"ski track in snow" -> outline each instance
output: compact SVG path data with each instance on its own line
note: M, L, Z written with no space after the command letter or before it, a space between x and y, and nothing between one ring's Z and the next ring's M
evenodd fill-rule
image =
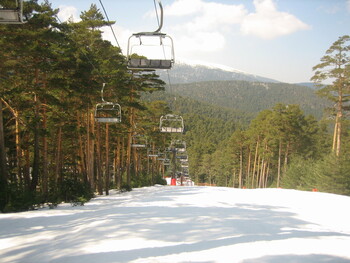
M183 187L156 186L137 189L126 193L112 192L111 196L98 196L83 206L73 207L69 204L63 204L54 209L44 209L20 213L0 214L0 263L18 262L33 263L47 262L58 263L81 262L88 263L101 262L105 263L120 262L206 262L278 263L311 262L350 262L350 197L324 193L279 189L239 189L212 187Z

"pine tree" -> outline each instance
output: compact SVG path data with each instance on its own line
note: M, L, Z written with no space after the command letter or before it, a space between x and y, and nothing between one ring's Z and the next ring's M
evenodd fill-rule
M311 80L321 85L323 81L329 80L333 83L319 90L318 95L325 97L335 103L335 123L333 135L333 144L332 149L336 156L339 156L341 152L341 142L344 107L344 103L348 101L348 97L350 94L350 52L350 36L344 35L334 42L330 48L326 51L326 55L321 58L321 63L313 67L315 73Z

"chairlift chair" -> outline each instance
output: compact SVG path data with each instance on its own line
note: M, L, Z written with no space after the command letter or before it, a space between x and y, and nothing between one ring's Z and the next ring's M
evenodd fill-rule
M181 164L182 163L184 163L188 162L188 158L187 157L184 159L180 159Z
M185 141L177 140L175 141L174 142L173 140L172 145L175 149L177 153L185 153L186 151L186 143Z
M158 155L157 160L160 161L164 161L166 158L166 154L161 152L159 152Z
M161 29L163 25L163 8L160 0L157 0L160 7L160 21L158 29L153 32L145 32L135 33L130 36L128 40L127 55L127 68L130 69L146 70L165 69L171 69L175 61L174 46L172 38L164 33L161 33ZM135 58L134 54L139 55Z
M22 24L28 22L23 20L23 0L15 0L16 7L14 8L7 8L0 5L0 24Z
M147 140L145 136L137 134L132 137L132 142L131 147L134 148L147 148Z
M110 102L106 102L103 97L103 92L105 85L103 82L103 86L101 92L102 102L97 104L96 103L95 112L95 118L96 122L103 123L120 123L121 121L121 107L118 103Z
M181 167L184 168L188 168L189 167L188 163L186 164L181 164Z
M167 133L183 133L184 131L184 125L183 118L180 116L178 115L168 114L160 117L160 132Z
M163 165L166 166L170 166L170 159L164 159L163 161Z
M148 150L147 156L150 158L155 157L159 157L159 154L157 150Z

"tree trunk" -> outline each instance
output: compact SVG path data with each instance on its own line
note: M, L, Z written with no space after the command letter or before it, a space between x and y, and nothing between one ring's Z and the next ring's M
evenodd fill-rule
M333 136L332 151L334 154L336 151L337 140L338 124L338 115L337 113L336 117L334 129Z
M248 154L247 169L247 173L246 184L247 188L250 188L250 177L251 161L251 151L249 146L248 150Z
M42 153L43 158L43 162L42 167L43 167L42 174L42 191L45 197L48 195L48 152L48 146L47 137L45 134L42 139L43 147L43 155ZM46 108L44 108L43 113L43 128L46 132L47 126L47 119Z
M242 188L242 184L243 170L243 148L241 145L240 152L240 161L239 176L239 184L238 188Z
M288 141L287 144L285 154L284 165L283 176L285 176L287 169L288 161L290 146L290 141Z
M105 175L105 181L106 195L109 195L110 179L109 159L109 125L110 124L106 123L106 138L105 145L106 157L105 164L106 162Z
M95 151L94 147L95 143L94 138L94 133L95 128L94 123L94 117L93 113L88 113L87 118L87 155L86 153L87 159L87 169L88 177L92 191L95 191L95 182L94 165L94 161Z
M120 170L120 178L121 186L123 183L123 179L124 181L123 177L126 169L126 154L125 143L125 139L123 136L121 142L122 143L121 146L121 153L120 168L121 172Z
M335 150L336 156L340 156L341 148L341 143L342 125L342 120L343 112L342 114L343 109L342 105L343 101L343 85L341 84L339 84L338 93L338 102L337 121L338 119L337 127L337 131L336 148L336 152Z
M280 183L281 169L281 163L282 147L282 141L280 138L279 145L278 161L278 167L277 182L277 187L280 187Z
M0 210L2 210L5 206L7 202L7 183L8 175L6 158L5 145L4 127L3 124L3 115L2 102L0 98Z
M232 187L235 188L235 184L236 174L236 170L234 167L232 177Z
M259 141L259 137L256 143L256 146L254 159L252 179L251 186L253 189L255 186L255 178L257 171L256 166L257 168L258 159L258 155Z
M115 170L115 180L116 188L119 189L121 188L121 160L120 155L121 151L120 146L121 142L121 138L122 137L118 136L117 141L117 145L115 151L115 166L114 164Z
M55 180L58 186L60 186L62 182L62 143L62 127L61 123L58 129L57 140L56 161L55 159L56 166L55 173Z
M126 158L126 162L127 180L127 185L131 186L131 153L132 135L132 128L130 128L129 131L127 141L127 147Z
M97 126L97 130L96 134L97 136L96 149L96 161L97 167L96 165L97 175L97 187L99 195L103 195L103 187L102 172L102 168L101 149L101 141L100 130L100 126L99 122Z
M255 184L258 189L259 187L259 182L261 173L261 169L260 166L261 168L260 162L261 164L261 156L259 153L257 163L257 172Z
M34 150L33 163L32 178L30 190L33 192L35 191L39 181L39 167L40 163L39 162L40 154L39 135L40 121L39 123L40 118L39 113L39 102L36 95L35 95L34 99L35 105L35 109L34 138Z
M78 136L79 148L78 152L79 158L79 171L82 175L84 183L86 184L88 183L87 166L86 161L86 157L84 153L84 148L82 135L80 131L82 126L82 122L83 116L80 116L79 112L76 112L77 123L78 129ZM89 143L85 144L88 145L88 144Z

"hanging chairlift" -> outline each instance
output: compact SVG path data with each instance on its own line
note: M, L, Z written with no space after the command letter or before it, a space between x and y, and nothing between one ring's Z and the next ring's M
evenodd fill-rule
M103 86L101 90L101 94L102 102L97 104L96 103L95 112L95 118L96 122L105 123L120 123L121 121L121 106L117 103L111 102L107 102L104 100L103 93L105 85L103 82Z
M147 140L145 136L141 135L134 135L132 138L132 142L131 147L134 148L147 148Z
M187 163L188 161L188 157L186 156L185 158L181 159L180 158L180 163Z
M167 159L167 157L165 153L163 153L159 152L158 155L157 160L160 161L165 161L163 160Z
M181 163L181 167L184 168L188 168L189 166L189 164L187 163Z
M150 158L155 157L159 157L159 152L157 150L153 150L149 149L148 150L147 156Z
M186 162L188 162L188 156L186 155L177 155L176 158L180 160L181 163Z
M22 24L28 22L23 20L23 0L15 0L16 6L15 8L7 8L0 5L0 24Z
M160 117L160 132L167 133L183 133L184 131L184 125L183 118L180 116L178 115L168 114Z
M163 165L166 166L170 166L170 159L164 159L163 161Z
M157 30L153 32L144 32L136 33L129 37L128 43L127 54L127 68L130 69L150 70L161 69L171 69L175 61L174 48L173 42L172 38L164 33L160 32L162 28L163 24L163 9L161 1L157 0L160 7L160 21L159 26ZM136 54L139 56L136 57L132 54Z
M175 151L178 153L185 153L186 151L186 143L185 141L177 140L175 141L173 141L172 144L173 148L175 148Z

